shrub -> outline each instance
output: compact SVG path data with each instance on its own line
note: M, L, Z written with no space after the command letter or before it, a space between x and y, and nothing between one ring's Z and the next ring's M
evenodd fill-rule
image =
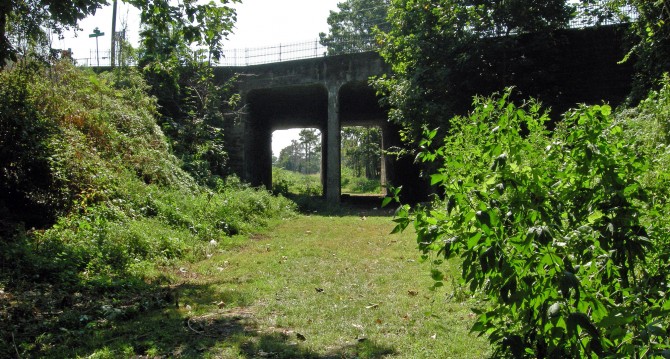
M0 217L10 219L19 217L27 219L30 224L43 225L54 220L56 213L64 208L66 203L61 190L63 183L56 183L56 178L50 168L50 159L49 150L51 137L58 131L55 124L48 119L34 102L34 96L26 84L36 78L30 71L5 71L0 74Z
M222 184L217 192L201 187L180 166L156 121L156 100L146 94L148 87L138 72L127 68L121 79L117 73L94 74L63 62L48 68L27 64L12 70L0 72L0 91L5 95L0 99L1 143L0 160L0 212L14 214L11 223L2 221L4 242L15 237L15 245L2 246L2 269L16 268L8 253L23 253L19 258L30 258L21 270L34 273L45 279L76 280L77 275L122 275L138 264L163 265L177 259L201 259L210 240L219 241L227 235L254 230L275 218L289 217L295 206L285 198L274 198L267 192L249 188L232 178ZM12 229L19 222L39 229L18 235ZM34 213L41 223L25 213Z
M163 134L154 121L156 101L145 94L146 86L139 76L130 72L122 87L115 87L112 75L107 74L100 76L77 69L66 62L60 62L50 68L34 67L27 64L13 70L0 72L0 88L3 96L0 100L0 120L2 131L0 135L0 165L3 175L0 181L0 207L22 219L30 226L45 226L54 221L57 215L66 213L76 203L82 205L110 198L116 181L125 174L141 178L144 182L195 188L195 182L180 169L178 161L171 155Z
M360 194L371 193L381 193L381 186L379 178L375 179L369 179L364 176L357 177L352 169L347 167L342 167L342 175L341 182L342 192L347 193L356 193Z
M510 92L501 96L475 99L475 108L469 116L454 118L444 144L419 155L422 161L437 161L439 169L431 181L444 192L431 207L411 213L407 205L398 209L398 231L413 223L417 233L417 242L426 259L432 259L436 265L453 256L461 256L463 280L487 299L486 307L474 311L479 317L471 330L487 335L500 357L586 357L599 356L626 357L667 355L670 345L667 339L670 309L668 297L668 232L654 229L667 227L667 220L656 213L661 207L655 200L654 187L645 182L653 162L615 120L609 105L582 107L565 114L565 118L554 133L549 134L543 126L548 117L533 100L518 108L509 101ZM437 132L425 130L421 146L431 148ZM444 275L437 268L431 273L437 287L442 285ZM667 167L655 171L667 173Z

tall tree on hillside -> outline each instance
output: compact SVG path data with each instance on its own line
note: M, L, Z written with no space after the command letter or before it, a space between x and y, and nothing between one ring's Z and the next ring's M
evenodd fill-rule
M375 44L374 37L375 28L385 31L389 31L389 24L386 19L389 6L390 0L347 0L338 4L339 11L331 11L327 20L329 27L329 33L320 33L320 43L328 48L328 54L332 55L337 54L356 52L363 50L368 50Z
M220 0L218 4L213 1L206 3L193 0L184 0L177 2L169 0L128 0L141 11L142 30L138 64L151 88L150 93L157 97L161 114L159 124L169 138L175 154L182 159L183 167L203 184L217 185L213 178L227 175L227 156L224 150L225 145L222 128L224 124L223 112L235 108L230 83L223 85L215 81L210 61L220 59L223 40L228 36L236 19L235 10L228 5L241 0ZM201 46L201 50L193 52L193 45Z

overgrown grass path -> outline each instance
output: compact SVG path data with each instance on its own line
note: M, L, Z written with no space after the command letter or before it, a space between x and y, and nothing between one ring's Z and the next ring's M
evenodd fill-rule
M340 358L480 358L486 356L488 348L484 340L468 334L473 318L470 312L471 300L458 295L450 283L441 291L432 292L428 290L431 284L429 263L420 263L412 234L390 235L393 224L386 216L324 216L312 215L284 221L267 233L253 235L243 244L230 247L207 260L180 269L177 290L179 307L166 310L149 319L145 318L129 324L135 338L128 342L146 346L145 352L158 355L203 357Z

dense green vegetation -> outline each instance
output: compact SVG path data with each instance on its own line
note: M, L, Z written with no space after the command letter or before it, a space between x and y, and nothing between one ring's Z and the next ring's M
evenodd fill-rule
M290 195L298 195L302 197L310 197L322 195L321 173L309 174L303 174L298 172L286 170L278 167L273 167L272 173L273 183L273 193L289 197L295 199L298 197ZM342 193L349 194L372 194L381 195L382 191L379 178L368 179L364 176L356 175L353 170L347 167L342 167L341 186Z
M535 100L520 101L510 85L542 95L551 88L544 71L523 50L528 47L551 55L559 39L554 36L589 0L579 2L520 0L347 0L329 18L331 33L320 37L333 54L369 46L369 42L340 47L338 40L377 32L381 51L394 73L373 81L390 110L390 119L403 126L402 137L437 189L433 202L414 209L402 204L395 212L396 232L412 227L423 260L417 268L431 275L417 280L405 245L399 245L361 223L382 223L375 210L344 218L316 217L313 201L305 202L311 214L281 229L271 244L256 235L252 244L240 236L295 214L296 205L280 194L320 195L318 133L308 130L279 159L273 174L275 194L250 188L228 173L221 128L239 100L228 85L215 85L208 61L216 58L236 16L226 3L129 1L142 11L143 30L137 70L125 67L101 75L50 60L43 24L65 29L103 5L103 1L8 0L0 4L0 63L12 59L0 72L0 357L237 356L313 357L318 356L378 357L382 356L481 357L490 349L464 332L465 325L489 340L493 356L527 358L598 357L670 357L670 222L666 214L670 209L670 92L667 0L610 0L594 12L600 17L626 16L621 7L630 6L639 14L631 26L627 61L635 61L634 87L626 107L612 109L609 105L579 106L548 126L549 113ZM379 190L379 130L354 127L343 132L343 193ZM457 94L491 94L471 101ZM400 189L392 189L392 197L399 201ZM448 284L447 298L439 294Z
M66 62L53 63L43 29L70 27L106 2L98 1L47 1L27 2L14 0L0 4L0 60L13 59L0 73L0 297L0 357L64 357L72 355L64 351L84 333L98 333L119 320L139 317L150 310L179 302L173 293L174 268L209 256L240 241L231 236L257 230L274 221L295 215L295 203L262 190L249 188L229 173L223 142L224 112L234 112L237 98L227 85L215 85L208 60L219 58L223 39L227 36L236 17L228 2L201 4L191 1L175 4L165 1L130 1L141 10L143 26L141 47L132 52L141 66L129 69L124 62L114 72L98 74L78 69ZM191 51L191 45L199 45L203 50Z
M369 51L375 47L375 30L388 31L390 27L387 21L387 13L390 1L388 0L347 0L338 3L338 11L331 11L328 17L327 22L329 26L329 33L319 33L320 44L327 47L329 55L343 54L361 51Z
M436 266L431 271L435 289L444 285L445 276L440 267L459 257L463 284L487 303L474 311L478 316L472 330L488 337L498 357L535 358L581 357L667 357L670 352L669 239L668 200L670 196L667 135L669 82L660 75L669 69L667 59L652 60L667 53L667 1L612 1L596 13L601 16L618 16L622 5L631 5L640 15L629 30L633 46L627 62L637 56L635 85L627 106L614 111L607 105L581 106L560 116L560 122L549 125L549 114L538 102L527 99L518 107L511 99L521 97L512 89L490 97L475 97L471 111L451 93L489 94L508 85L541 84L541 74L521 71L527 58L514 51L519 36L502 38L499 44L491 44L489 37L536 32L542 41L536 46L552 46L552 30L564 27L576 5L561 1L545 2L543 6L531 6L532 1L393 0L388 14L392 29L380 36L383 57L393 66L393 75L375 81L391 108L391 118L405 127L404 138L439 190L431 205L412 209L405 205L398 208L396 232L413 226L420 252ZM391 192L398 201L399 188Z
M633 88L630 98L631 105L647 97L649 89L659 90L661 84L659 80L663 74L670 71L670 25L670 5L667 0L656 0L652 1L638 0L607 0L607 11L600 11L606 14L610 13L626 20L628 14L622 13L621 9L631 8L637 13L637 18L631 22L629 31L630 35L630 42L627 60L633 61L637 73L634 79Z
M558 129L549 134L544 127L547 117L540 105L530 102L520 108L509 102L507 95L477 101L470 116L453 118L449 135L432 149L420 153L422 161L437 161L439 170L432 176L432 182L444 190L444 195L429 208L410 214L408 206L403 208L398 219L400 230L413 221L420 250L437 265L454 256L462 258L462 277L472 291L481 292L490 302L481 312L473 330L487 335L501 357L519 357L660 356L670 348L667 336L670 302L668 298L670 223L662 214L668 211L668 141L655 135L639 136L642 128L657 130L668 125L656 108L644 115L614 116L608 105L583 107L566 114ZM429 131L421 143L430 148L436 131ZM432 272L436 287L442 285L443 275L438 269ZM653 96L666 104L667 88L665 94Z
M390 108L389 119L404 126L404 139L416 148L424 126L439 129L442 137L452 115L466 113L470 106L472 96L500 91L506 86L516 86L522 92L551 96L552 78L545 71L555 65L560 38L553 30L566 27L574 8L563 0L537 2L521 0L512 1L430 0L392 0L388 18L392 29L379 35L380 53L392 68L392 74L377 79L374 84L385 97L384 101ZM507 35L533 33L532 39ZM533 58L534 54L547 54L541 58ZM534 66L540 62L544 66Z
M273 197L267 192L249 188L234 178L217 179L214 187L203 187L181 168L181 163L171 152L167 139L157 124L156 99L147 95L147 85L137 71L126 69L121 83L115 73L94 74L61 62L48 67L26 62L0 73L0 139L2 176L0 184L0 212L2 216L0 246L0 324L0 356L12 357L15 349L24 354L37 355L63 343L67 336L60 335L59 328L75 333L109 314L105 308L115 302L140 301L128 315L132 316L150 308L170 304L158 288L147 284L160 278L161 267L175 265L181 261L200 259L233 242L230 235L256 230L272 221L292 216L296 205L281 197ZM35 302L40 296L52 299Z
M321 173L305 174L294 171L287 170L279 167L273 167L272 171L273 187L273 193L285 195L294 194L312 196L319 196L322 194Z
M376 127L351 126L343 128L341 145L342 153L342 167L345 172L350 171L354 177L364 178L368 180L378 180L381 176L382 141L380 128Z

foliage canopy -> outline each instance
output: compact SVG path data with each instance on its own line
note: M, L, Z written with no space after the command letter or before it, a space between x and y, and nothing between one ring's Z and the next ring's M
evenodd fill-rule
M470 98L473 94L494 92L513 84L517 85L522 73L525 82L538 88L545 77L544 70L533 65L536 60L529 57L526 49L547 54L542 60L550 62L558 40L550 31L566 27L574 8L563 0L556 0L540 2L525 0L503 1L435 0L393 0L391 4L388 17L391 27L389 31L379 35L382 56L392 67L393 75L376 80L377 89L384 95L389 106L391 120L407 127L406 140L410 142L418 140L423 124L432 128L445 125L454 114L465 113L470 104ZM530 39L510 35L530 32L538 34Z
M389 31L389 24L387 20L387 13L390 1L388 0L348 0L337 4L339 11L331 11L327 20L329 27L329 33L319 33L320 43L328 48L328 54L331 55L363 51L370 50L371 47L376 44L374 38L375 31Z
M210 56L217 59L221 56L222 42L232 29L235 19L235 11L227 4L239 2L239 0L218 0L219 4L213 1L203 4L194 0L181 1L175 6L168 0L128 0L127 2L141 10L141 21L144 28L141 34L146 48L152 53L159 54L182 42L187 45L196 44L206 47ZM0 64L4 64L5 60L15 60L21 49L16 46L25 45L34 46L48 44L46 31L55 31L59 33L64 29L76 28L78 22L87 16L95 14L96 10L108 4L107 0L7 0L0 3Z
M43 27L45 26L59 33L64 29L76 27L78 21L94 13L100 7L107 4L107 0L89 0L71 1L49 0L5 0L0 5L0 65L4 65L6 60L17 61L18 46L43 44L46 40Z

